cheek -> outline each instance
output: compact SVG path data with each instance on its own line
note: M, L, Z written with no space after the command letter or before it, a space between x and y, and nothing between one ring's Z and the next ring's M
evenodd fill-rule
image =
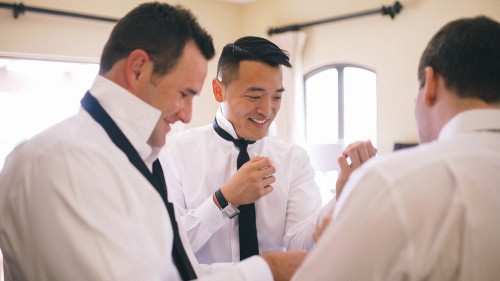
M422 111L424 107L423 100L423 98L421 93L420 90L414 100L414 115L417 120L422 117Z
M227 108L228 116L230 116L234 118L244 116L253 110L254 109L250 106L244 103L240 102L233 102L235 103L230 103Z
M277 112L278 112L281 106L281 101L277 101L273 107L274 107L274 111Z
M164 115L170 115L175 112L180 108L181 104L179 100L175 99L167 98L165 98L161 100L161 110Z
M422 143L428 142L430 139L430 130L428 118L428 113L426 112L426 108L421 104L417 103L415 109L415 116L418 133L421 144Z

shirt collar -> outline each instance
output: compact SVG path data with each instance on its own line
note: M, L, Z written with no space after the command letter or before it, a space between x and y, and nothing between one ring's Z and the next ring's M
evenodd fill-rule
M488 130L496 130L500 129L500 110L496 109L477 109L473 110L468 110L460 113L453 117L442 129L439 135L439 140L443 140L448 139L456 135L475 131Z
M227 118L223 115L222 111L222 107L221 109L220 105L216 113L216 119L219 126L221 128L231 135L233 138L238 139L238 137L235 131L233 126Z
M159 149L150 147L147 143L161 115L160 111L146 103L125 89L106 78L102 76L97 76L93 84L90 89L91 94L95 97L117 125L138 152L141 158L147 162L154 161L157 157Z

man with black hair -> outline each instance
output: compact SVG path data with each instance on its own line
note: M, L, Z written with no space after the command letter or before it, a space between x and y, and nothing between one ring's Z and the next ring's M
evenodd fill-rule
M192 129L175 136L169 136L168 145L160 157L163 163L172 201L180 208L180 220L185 228L197 258L201 263L235 262L265 251L308 250L314 246L313 232L321 216L316 216L322 206L319 190L314 180L315 172L304 149L299 146L268 135L269 129L280 108L282 98L286 98L282 77L283 67L291 67L287 52L268 40L260 37L245 36L225 46L218 61L217 76L212 81L212 89L216 101L220 103L213 124ZM197 159L188 162L184 159Z

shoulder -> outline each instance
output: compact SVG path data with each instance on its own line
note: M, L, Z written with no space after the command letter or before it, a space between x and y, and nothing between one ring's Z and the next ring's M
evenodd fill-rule
M180 157L184 158L188 155L197 155L203 153L208 153L212 150L212 146L216 145L217 141L228 143L217 136L211 124L207 124L207 125L186 130L175 134L169 135L167 137L165 146L162 151L167 155Z
M265 144L271 148L276 151L289 153L296 154L303 156L307 156L307 153L305 149L301 146L295 143L289 142L275 136L268 136L262 139L262 140Z
M39 167L49 166L56 163L67 155L80 155L71 159L75 161L91 160L90 154L102 153L104 155L109 153L109 146L113 145L102 128L98 126L96 122L89 122L86 117L79 114L69 118L47 129L18 145L9 158L15 162L17 166L24 169L35 163L45 163L48 165L39 165Z
M213 129L211 124L208 124L203 126L192 128L173 134L167 136L167 146L173 143L199 140L199 137L201 137L212 134L212 132L216 133Z
M364 173L378 174L387 181L390 182L398 181L407 177L408 175L418 173L422 168L439 162L435 157L431 157L435 154L436 149L434 145L422 145L415 147L393 152L389 154L373 158L365 164L363 165L355 172Z
M284 165L288 166L292 170L298 169L302 169L306 167L310 170L313 170L309 156L305 149L301 146L297 144L285 141L277 137L270 136L262 139L260 145L264 154L272 159L273 162L280 165Z
M445 143L433 142L432 143L420 145L419 146L398 151L371 159L356 170L351 175L344 191L351 189L360 189L360 193L370 194L375 197L384 194L387 196L394 196L396 193L398 198L416 196L416 194L426 194L435 192L436 185L442 190L449 190L451 181L450 174L454 164L453 145Z

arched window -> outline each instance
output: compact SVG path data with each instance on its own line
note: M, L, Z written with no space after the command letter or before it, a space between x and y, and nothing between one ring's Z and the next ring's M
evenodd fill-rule
M376 75L374 71L360 66L343 64L335 64L319 68L305 75L304 80L306 146L308 150L313 164L317 172L317 181L322 189L324 200L328 200L332 191L335 187L335 182L338 172L337 159L345 145L360 140L371 140L376 147L377 133Z

